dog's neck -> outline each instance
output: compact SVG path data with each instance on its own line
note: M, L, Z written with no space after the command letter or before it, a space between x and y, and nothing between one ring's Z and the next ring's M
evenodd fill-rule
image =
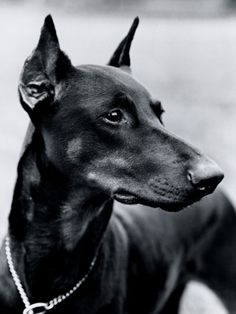
M69 182L48 162L40 149L41 145L39 137L34 133L31 141L25 150L18 165L18 176L15 188L11 211L9 219L9 230L14 260L17 269L31 297L43 296L48 299L71 288L71 283L76 283L88 270L89 266L99 247L110 218L113 203L101 192L84 186L82 182L78 191L72 191Z

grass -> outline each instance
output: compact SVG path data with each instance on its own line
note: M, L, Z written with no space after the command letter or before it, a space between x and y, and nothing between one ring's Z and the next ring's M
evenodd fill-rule
M213 157L224 169L226 176L222 186L235 202L236 172L236 144L235 140L236 128L236 94L235 90L236 82L236 23L235 19L189 20L165 19L141 17L141 23L132 48L132 63L134 76L142 81L155 96L161 100L166 110L165 123L168 128ZM0 80L1 84L0 103L0 209L0 238L6 232L7 220L16 173L16 166L28 119L26 115L20 107L17 96L17 84L22 65L25 59L36 45L41 25L47 10L43 8L6 6L0 8L0 28L2 32L0 54ZM74 64L87 63L105 64L115 48L128 29L135 14L130 13L124 18L113 16L104 16L100 15L88 16L67 15L57 11L51 10L55 18L61 45L72 59ZM214 296L196 283L192 283L187 290L182 307L182 314L189 313L212 313L219 314L224 313Z

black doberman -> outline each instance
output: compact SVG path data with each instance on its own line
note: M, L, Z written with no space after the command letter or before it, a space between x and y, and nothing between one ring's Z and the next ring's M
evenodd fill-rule
M107 66L87 65L74 67L68 57L60 49L52 18L48 16L45 21L37 47L25 63L19 85L20 102L30 117L31 123L18 168L18 173L9 220L9 231L1 251L0 278L0 314L67 313L85 314L177 313L180 298L187 281L192 278L203 280L221 296L230 310L236 312L236 217L232 207L222 193L216 192L213 197L207 197L189 209L177 213L173 213L199 200L214 190L224 176L216 164L198 151L168 132L163 126L161 117L163 110L160 102L151 97L147 90L131 76L129 50L138 22L136 18L128 34L118 47Z

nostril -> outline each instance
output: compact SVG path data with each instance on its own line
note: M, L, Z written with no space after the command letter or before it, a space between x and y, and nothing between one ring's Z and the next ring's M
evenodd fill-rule
M188 179L196 189L203 192L212 191L214 190L224 177L223 172L218 167L215 169L203 169L206 171L197 171L197 169L194 173L193 171L188 171L187 177Z
M192 183L193 183L193 175L192 171L188 171L187 175L187 179Z
M195 173L191 171L189 171L187 175L188 180L196 187L201 190L204 189L206 182L205 183L206 179L203 177L202 177L197 173Z
M197 176L192 171L188 171L187 177L188 179L192 184L192 185L200 191L202 191L206 190L206 184L205 180L204 180Z

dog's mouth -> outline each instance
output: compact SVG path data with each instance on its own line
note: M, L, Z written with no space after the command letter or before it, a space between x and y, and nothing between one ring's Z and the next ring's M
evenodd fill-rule
M136 204L140 203L140 199L135 195L127 191L123 190L119 190L113 194L113 198L117 201L124 204L130 204L128 205Z
M164 200L158 199L160 200L155 200L136 195L128 191L119 189L120 190L116 191L113 195L113 198L117 201L121 203L129 205L140 204L151 207L160 208L166 211L174 212L179 211L189 206L198 201L204 196L208 194L208 193L196 195L192 196L191 198L187 198L183 200L179 199L171 200Z

